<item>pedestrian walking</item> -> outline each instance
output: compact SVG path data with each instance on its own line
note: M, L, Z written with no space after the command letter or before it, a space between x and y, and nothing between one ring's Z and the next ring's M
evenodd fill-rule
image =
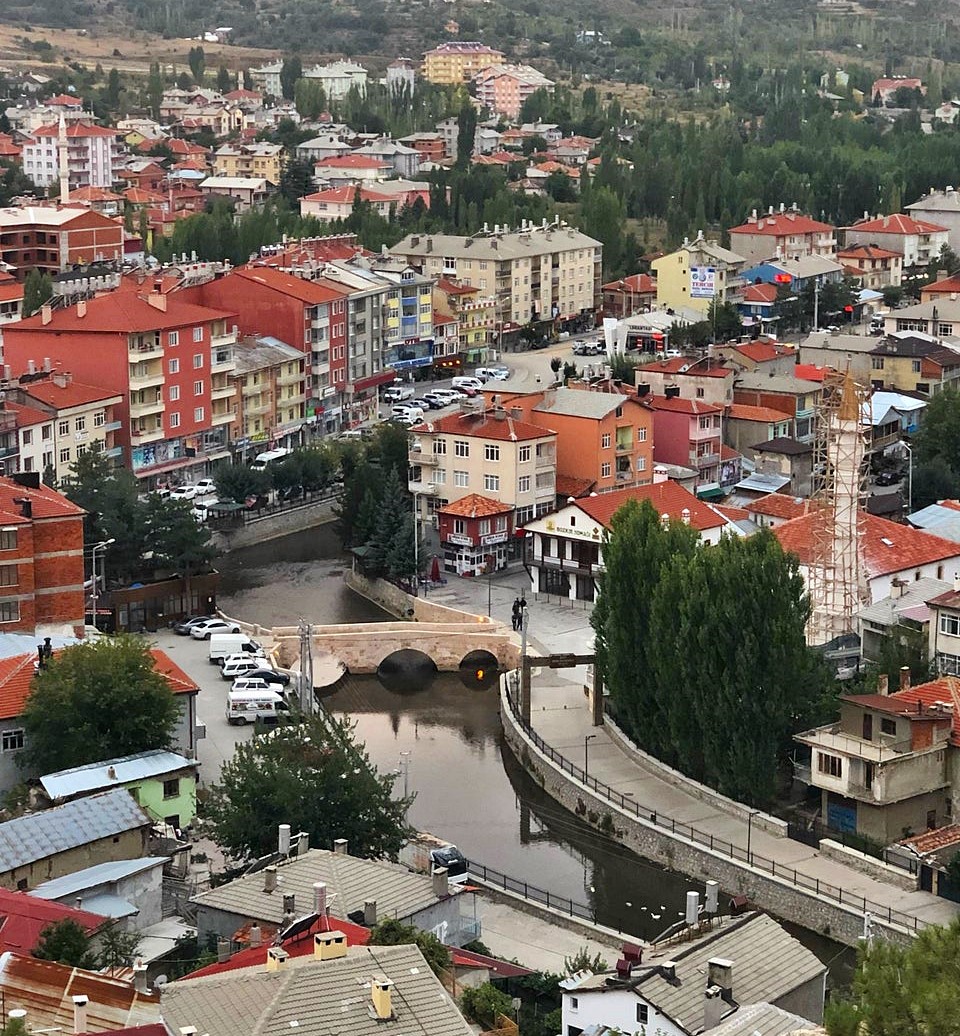
M522 623L522 607L520 599L516 598L512 607L512 626L514 631L518 631L521 627Z

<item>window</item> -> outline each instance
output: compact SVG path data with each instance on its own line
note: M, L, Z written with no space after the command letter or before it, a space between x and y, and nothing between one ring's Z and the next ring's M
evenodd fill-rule
M893 719L884 717L881 718L880 727L882 734L895 735L897 731L896 721Z
M460 457L469 457L469 442L462 440L454 440L455 452L455 456Z
M496 462L500 460L500 449L499 445L493 444L485 444L484 451L485 460Z
M7 529L0 532L0 551L13 550L17 548L17 533L16 529Z
M193 358L193 365L194 369L201 369L203 366L203 354L202 353L198 354L195 354Z
M486 536L490 534L491 530L491 523L489 519L484 519L479 524L479 534L482 536Z
M601 477L606 478L610 477L611 473L611 464L607 462L601 465Z
M197 396L203 395L204 384L202 380L198 380L193 383L193 387L194 395Z
M579 1004L577 997L570 997L570 1007L571 1011L577 1011Z
M495 521L495 527L497 532L505 532L507 529L507 518L503 515L499 515Z
M0 586L15 586L18 582L18 567L15 565L2 565L0 568Z
M171 375L179 373L179 359L170 359L168 363L168 371Z
M24 429L23 434L22 441L24 446L32 445L33 441L33 433L32 429Z
M64 464L69 463L71 459L71 450L68 448L64 448L59 451L59 463Z
M876 370L884 370L884 357L871 357L871 369Z
M937 333L939 337L951 337L953 334L953 324L949 323L939 323ZM919 362L916 366L919 367Z
M51 439L52 435L52 425L47 424L43 426L41 430L41 440L47 441Z
M645 1004L636 1004L636 1020L638 1023L646 1025L648 1022L648 1006Z
M179 331L172 331L168 333L168 346L179 346Z
M84 431L86 426L86 420L85 416L78 416L75 420L75 429L77 432Z
M531 458L531 447L529 446L520 446L518 453L518 463L524 463L529 462Z
M842 762L841 758L818 751L818 769L820 773L836 778L842 778Z
M24 748L24 729L17 729L5 730L0 733L0 749L4 752L15 751Z
M180 412L172 412L169 417L169 424L171 428L176 428L180 426Z
M433 453L436 455L446 455L447 451L447 441L444 439L435 439L433 442Z
M168 397L171 402L179 400L180 396L180 387L176 385L170 385L168 392Z
M58 435L68 435L70 430L69 427L69 421L65 420L58 421Z
M204 421L205 407L197 407L194 411L194 421L198 423L202 423Z
M454 470L454 486L461 488L465 488L469 486L469 472Z
M19 602L5 602L0 604L0 623L5 622L14 622L19 621L20 617L19 606Z
M466 525L465 521L462 519L455 519L453 523L453 530L455 534L460 535L464 534Z
M180 782L179 777L163 781L163 799L177 798L180 793Z
M500 478L498 475L488 474L484 474L484 489L487 491L498 492L500 487Z
M708 430L711 426L711 421L709 417L699 417L699 428L703 430Z
M960 615L952 614L941 614L939 627L941 633L951 636L960 636Z
M921 361L915 359L912 363L912 369L913 373L921 373Z
M202 327L194 327L193 330L193 340L195 343L199 343L203 341L204 333Z
M697 387L696 390L696 398L703 398L705 394L705 390L701 387Z
M525 493L530 491L531 483L531 477L528 475L518 477L518 493Z
M637 427L637 442L645 442L647 438L647 429L644 427Z
M646 456L638 456L636 463L636 469L639 473L645 471L646 467Z
M601 446L604 450L610 448L611 444L611 437L610 433L604 433L601 438Z

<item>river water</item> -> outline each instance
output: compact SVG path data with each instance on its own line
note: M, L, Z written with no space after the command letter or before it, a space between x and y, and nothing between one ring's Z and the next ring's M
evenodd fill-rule
M375 676L349 676L323 699L330 712L351 717L372 761L381 771L397 771L397 787L416 794L408 816L412 825L453 842L470 858L543 890L590 906L599 923L650 940L683 915L686 891L704 886L646 861L603 836L554 803L522 769L502 741L497 690L467 689L456 674L438 674L429 685L408 693L387 689ZM328 525L232 552L220 560L220 603L226 612L267 625L290 625L302 616L316 623L387 620L392 617L343 586L344 562L332 526ZM830 960L833 983L846 984L852 956L837 944L808 932L793 931L825 961Z

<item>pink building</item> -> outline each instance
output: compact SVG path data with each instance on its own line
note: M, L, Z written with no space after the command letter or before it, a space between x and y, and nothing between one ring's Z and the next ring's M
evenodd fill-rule
M555 83L530 65L499 64L488 67L479 72L474 78L477 88L477 97L481 104L492 112L514 120L518 118L524 101L539 88L552 92Z
M649 396L644 399L645 405L653 411L654 427L654 464L672 464L694 469L697 473L697 486L719 482L722 441L722 407L698 400L684 399L672 394L663 396Z

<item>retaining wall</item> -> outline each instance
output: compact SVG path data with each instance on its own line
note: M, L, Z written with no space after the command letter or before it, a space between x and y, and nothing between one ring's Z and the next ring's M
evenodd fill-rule
M371 578L351 570L345 573L344 580L351 589L395 616L420 622L459 623L473 627L486 625L503 628L503 624L486 616L481 616L433 602L428 596L414 597L388 581L377 578Z
M821 839L818 845L822 856L837 860L871 877L885 882L907 891L916 891L918 887L918 875L913 875L903 869L885 863L879 859L830 839Z
M733 800L677 771L638 748L608 714L604 716L604 728L618 749L637 765L661 780L679 788L688 794L730 815L735 816L745 822L752 816L752 825L780 838L788 838L788 824L784 820L752 809L745 804Z
M501 693L501 720L506 740L520 763L554 800L583 819L596 818L595 825L604 830L612 824L611 837L643 857L698 880L716 879L727 893L743 895L758 906L778 916L852 946L863 937L864 912L828 899L699 844L619 807L563 770L540 750L521 728L502 688ZM881 928L889 938L905 943L912 939L912 932L895 924L890 924L874 915L875 927Z
M335 517L332 512L334 498L326 498L299 507L258 518L236 529L218 530L212 533L211 540L218 549L226 552L284 536L333 521Z

